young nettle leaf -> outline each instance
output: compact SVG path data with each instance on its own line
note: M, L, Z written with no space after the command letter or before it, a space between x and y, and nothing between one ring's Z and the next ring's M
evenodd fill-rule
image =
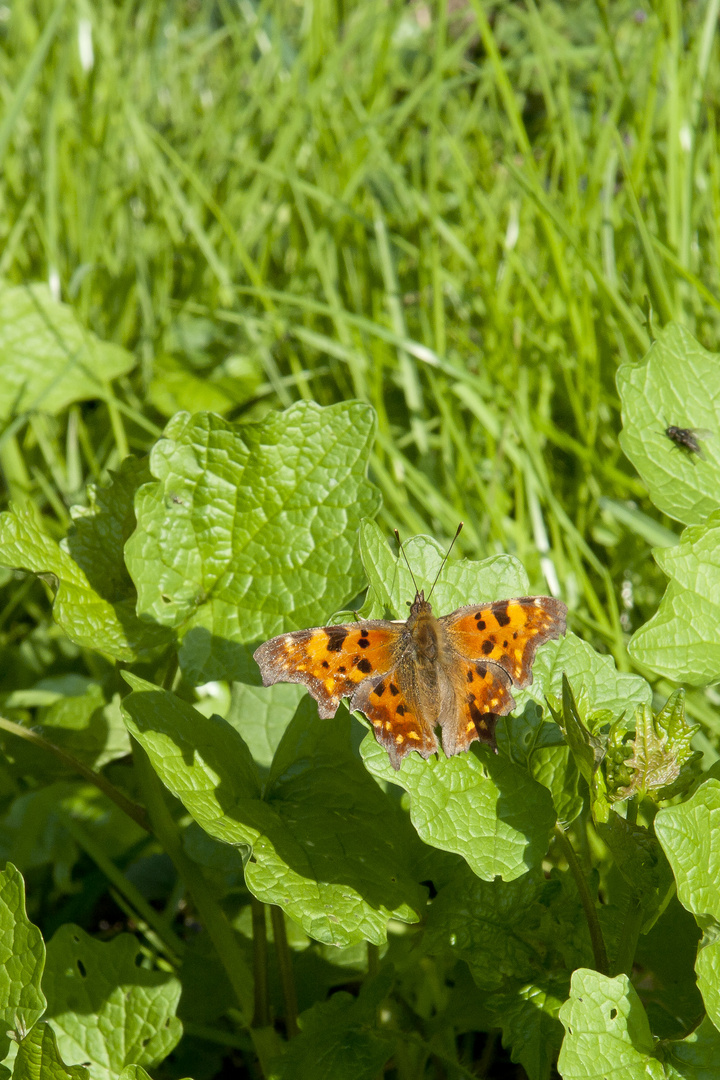
M37 283L27 286L0 285L0 421L27 412L38 411L55 415L63 410L72 402L105 397L111 380L130 371L135 365L134 355L117 345L102 341L79 323L72 308L54 299L47 285Z
M424 890L417 884L411 868L412 830L351 752L349 713L342 709L332 721L319 721L315 704L305 696L279 743L264 788L246 742L230 724L216 716L205 717L177 697L125 672L126 679L136 690L122 702L131 733L144 747L161 779L210 835L230 845L249 845L253 852L245 867L246 885L262 902L280 905L312 938L340 946L363 940L384 943L390 916L413 923L424 908Z
M580 968L573 973L570 997L558 1013L566 1032L558 1062L558 1070L564 1080L602 1080L612 1074L634 1080L668 1080L656 1052L656 1048L644 1009L636 991L626 975L610 978L592 970Z
M391 988L393 977L392 965L387 965L376 977L365 982L357 998L345 992L336 992L330 999L311 1008L300 1017L301 1034L291 1041L284 1055L271 1063L270 1080L373 1080L382 1074L384 1065L393 1056L398 1040L402 1041L402 1032L393 1026L382 1027L380 1009Z
M720 511L716 511L703 525L686 529L676 547L653 550L654 557L660 567L671 579L656 614L634 634L628 649L639 662L675 680L700 685L720 680ZM716 506L720 501L720 487L716 487Z
M656 801L667 800L685 792L698 776L702 753L691 749L691 739L700 726L686 723L684 708L684 690L678 689L668 700L662 710L654 715L649 705L637 708L634 738L628 739L627 733L618 748L625 751L622 764L611 773L609 765L606 772L609 797L611 801L623 800L637 795L648 796Z
M108 942L96 941L77 926L64 924L48 944L43 987L48 999L47 1016L57 1037L58 1050L66 1060L89 1062L94 1080L114 1080L127 1064L137 1064L151 1068L161 1062L177 1044L182 1034L182 1025L175 1015L181 991L180 983L174 976L138 966L139 946L134 936L123 934Z
M22 875L12 864L8 864L5 870L0 872L0 1057L6 1057L9 1035L18 1040L23 1039L44 1013L46 1002L40 986L45 959L45 947L40 930L28 920L25 909L25 889Z
M653 502L661 511L688 525L701 524L720 504L720 356L704 349L683 326L672 323L665 328L651 347L642 363L621 365L616 376L623 410L623 430L619 440L622 448L647 485ZM687 448L688 440L673 438L672 429L690 433L700 453Z
M59 1051L54 1030L48 1023L41 1022L36 1024L20 1043L15 1060L12 1075L14 1080L88 1080L89 1074L88 1069L80 1065L65 1065Z
M179 659L186 678L197 683L220 678L259 681L259 671L249 658L255 645L283 630L324 624L332 612L358 593L364 582L357 554L356 532L362 519L376 513L380 494L365 476L374 423L373 410L361 403L345 403L325 408L304 401L259 422L234 424L212 414L176 415L150 454L150 471L157 479L143 486L136 497L137 529L126 545L126 563L138 590L138 614L178 632L181 640Z
M152 655L173 638L166 628L138 619L135 613L136 595L123 563L123 542L134 524L133 501L134 492L144 473L143 465L128 459L108 486L91 496L93 503L89 511L82 516L65 541L60 545L47 534L31 504L13 507L0 516L0 564L50 576L56 585L52 615L70 639L83 647L103 653L117 660L132 662Z

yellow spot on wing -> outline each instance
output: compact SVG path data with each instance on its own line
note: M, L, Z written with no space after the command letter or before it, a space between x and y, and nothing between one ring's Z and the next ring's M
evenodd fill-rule
M403 741L403 736L402 734L398 734L395 736L395 740L396 744L401 744Z

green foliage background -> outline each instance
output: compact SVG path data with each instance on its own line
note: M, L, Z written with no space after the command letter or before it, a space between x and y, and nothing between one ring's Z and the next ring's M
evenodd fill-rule
M0 7L0 456L6 505L0 578L0 689L3 715L41 730L62 748L159 814L161 847L149 852L141 826L55 760L8 737L0 770L1 857L15 860L27 881L29 913L46 938L71 921L95 932L141 925L147 966L212 975L213 989L249 1009L251 911L241 865L252 844L301 812L308 776L286 728L298 701L294 691L275 687L270 708L253 685L247 645L284 628L322 619L355 600L365 581L351 541L363 516L376 516L382 532L428 533L443 544L465 520L457 551L475 561L511 555L524 565L523 588L566 598L578 639L556 661L538 659L538 684L561 697L565 670L594 739L587 708L642 702L650 728L648 676L659 701L683 678L695 685L718 677L716 534L720 460L717 407L705 387L716 368L720 304L720 159L717 146L720 0L701 3L401 2L394 0L35 2ZM525 987L541 1018L522 1049L530 1011L496 987L492 1006L460 1007L476 984L457 972L487 928L448 948L447 931L491 887L418 841L394 795L393 815L371 858L381 901L370 912L357 900L357 933L332 927L322 897L295 896L290 945L323 942L296 963L298 987L363 983L357 998L309 996L304 1031L341 1047L355 1026L366 1032L350 1075L374 1077L392 1054L398 1080L477 1064L472 1032L503 1028L503 1037L533 1078L548 1076L562 1036L557 1019L576 1017L577 999L622 1000L640 1070L654 1051L645 1016L625 976L575 975L570 999L553 947L568 899L554 881L529 885L547 977ZM269 524L258 545L228 528L217 542L252 558L221 567L196 539L225 482L224 459L236 422L266 419L262 448L246 442L246 467L277 473L289 407L299 455L327 451L338 493L326 492L317 533L288 531L288 564L308 548L318 555L293 593L266 555L283 549L283 529ZM231 858L215 819L212 767L192 809L180 764L161 776L205 831L181 817L185 855L176 852L138 751L132 773L114 662L135 665L130 727L158 768L164 752L143 735L143 687L174 684L181 698L162 721L216 748L212 712L224 714L248 742L227 736L227 791L252 789ZM157 1064L173 1045L177 1005L186 1033L181 1056L164 1064L168 1075L215 1076L228 1054L269 1064L279 1047L217 1023L213 994L178 1006L175 974L151 989L166 1033L162 1051L127 1056L121 1039L102 1077ZM409 1001L423 1031L399 1045L372 1021L389 988L376 953L389 916L412 923L421 909L417 884L427 878L448 889L428 923L438 985L452 972L453 992L405 993L389 1024L407 1030ZM229 988L203 932L189 950L171 925L179 897L159 883L165 851L203 866L209 885L195 905L207 930L217 895L234 907L236 980ZM529 763L539 727L529 702L498 740L563 821L580 814L577 771L560 736ZM347 716L327 741L310 725L305 704L290 725L298 746L355 784L358 815L387 813L347 740ZM95 1039L56 1020L35 1024L14 1065L20 1077L44 1060L56 1076ZM690 687L685 704L707 769L718 759L718 693ZM679 1038L699 1005L692 972L676 988L681 1019L673 1029L662 993L646 1005L656 1033ZM667 852L682 900L666 909L667 933L695 946L692 897L683 898L681 844ZM245 872L267 903L281 902L287 869L268 848ZM370 589L390 595L388 554L372 529L361 536ZM712 427L701 468L666 440L666 425ZM417 826L439 791L412 765L405 780ZM312 1043L296 1041L277 1075L315 1076ZM694 1049L683 1041L666 1052L662 1076L686 1075ZM581 1075L593 1053L565 1039L562 1076ZM56 939L56 965L92 956L93 942ZM712 1020L716 978L709 946L697 974ZM505 884L492 897L521 922L529 898ZM201 452L211 481L192 511L185 504ZM413 983L409 949L398 932L392 957L398 979ZM177 630L184 683L157 661ZM384 788L393 778L369 741L362 758ZM332 825L332 805L305 822L313 845ZM292 410L299 401L339 407L324 439L320 412ZM591 962L580 932L566 946L569 969ZM307 495L313 477L291 475L279 501ZM450 1051L441 1031L458 1014L466 1043ZM706 1019L697 1054L712 1060L717 1032ZM180 524L172 537L151 528L166 507ZM274 915L268 931L282 957L284 928ZM259 791L278 793L272 828ZM332 566L319 596L313 586L319 565ZM417 540L417 560L437 558L428 541ZM652 881L655 908L666 898L662 876ZM669 815L666 835L692 835ZM110 490L87 490L118 468ZM613 852L631 841L606 832ZM118 986L133 958L117 959ZM130 540L137 512L149 525ZM446 766L450 793L461 765ZM368 483L356 475L369 451ZM204 714L194 735L192 701ZM441 847L456 851L454 826Z

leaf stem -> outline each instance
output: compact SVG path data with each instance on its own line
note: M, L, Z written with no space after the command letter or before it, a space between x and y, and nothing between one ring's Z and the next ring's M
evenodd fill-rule
M299 1034L297 1019L298 1012L297 999L292 962L292 957L288 944L284 913L281 908L273 904L270 909L276 953L278 963L285 1010L286 1030L289 1039Z
M101 774L96 772L58 746L32 730L0 716L0 728L18 737L55 756L70 769L80 775L98 788L143 829L150 832L151 830L148 818L144 808L131 800Z
M252 895L251 900L251 907L253 938L254 1008L252 1022L252 1028L261 1028L269 1026L270 1020L268 984L267 935L265 913L265 905Z
M228 919L207 885L201 868L186 855L179 832L165 801L163 788L142 746L133 738L133 756L137 775L154 833L175 866L183 880L231 984L242 1015L247 1018L252 1007L251 976Z
M563 851L575 881L588 925L593 951L596 970L606 976L609 972L607 953L596 909L588 886L586 877L570 841L560 825L556 823L555 830L555 836Z

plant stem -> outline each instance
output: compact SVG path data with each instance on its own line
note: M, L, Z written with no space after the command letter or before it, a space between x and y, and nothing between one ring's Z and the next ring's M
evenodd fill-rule
M136 771L154 833L173 863L195 905L233 989L241 1012L246 1019L249 1015L252 1005L251 976L243 955L238 946L232 926L205 881L201 868L185 854L177 827L165 802L162 786L143 747L133 739L133 754Z
M631 974L638 940L643 920L643 908L638 896L633 894L630 899L623 924L611 973L614 977L622 972L629 977Z
M145 809L131 800L101 774L94 771L82 762L34 731L0 716L0 728L29 742L41 749L56 756L62 763L98 788L143 829L150 833L151 829Z
M270 1020L268 985L267 939L265 912L265 905L252 896L251 905L253 940L254 1007L252 1022L252 1028L260 1028L269 1026Z
M566 834L560 825L556 823L555 830L555 835L563 851L575 881L588 925L593 951L596 970L606 976L609 972L607 953L600 925L594 903L588 887L587 880L574 850Z
M291 953L288 945L284 913L277 905L271 905L270 910L277 958L285 1008L286 1031L289 1039L300 1033L297 1022L298 1008Z

